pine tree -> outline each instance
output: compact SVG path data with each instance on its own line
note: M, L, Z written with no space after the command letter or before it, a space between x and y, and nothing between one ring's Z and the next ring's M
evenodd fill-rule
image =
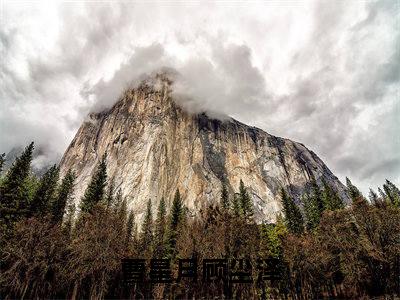
M251 218L253 215L253 205L250 196L247 191L242 180L240 180L239 191L239 197L241 209L241 211L244 217L249 218Z
M15 220L22 215L27 214L30 200L29 195L29 191L27 187L27 181L29 180L30 168L32 159L32 155L34 147L33 141L29 146L26 147L22 154L18 157L16 159L8 171L0 188L0 213L1 217L10 221Z
M322 197L323 209L326 210L333 210L342 209L344 208L344 204L342 200L336 192L327 184L325 180L322 180L323 186Z
M155 235L155 257L158 258L162 258L164 254L164 250L165 246L164 243L166 231L166 206L164 198L162 198L159 204L158 209L156 222Z
M110 209L112 207L114 200L115 187L115 183L112 179L108 186L106 198L106 205L107 209Z
M301 214L300 210L292 198L287 195L286 191L282 188L281 191L281 197L283 206L283 210L285 215L285 219L286 225L288 229L291 233L297 234L301 234L304 230L304 225L303 218Z
M74 219L75 215L76 207L74 203L68 203L66 209L66 213L65 220L63 228L64 232L69 236L71 235L72 227L73 229Z
M3 170L3 168L5 161L5 153L2 153L0 156L0 175Z
M356 186L354 186L348 177L346 177L346 181L347 191L350 198L351 200L352 198L353 203L359 200L363 197L361 193Z
M386 179L386 183L383 186L383 188L388 198L393 205L397 207L400 207L400 191L397 187L397 186L393 184L393 183Z
M168 258L172 259L175 258L176 252L176 245L178 234L178 225L179 227L181 220L182 222L184 208L183 205L180 195L179 189L177 189L173 200L170 216L170 220L168 229L167 248L167 254Z
M378 200L379 202L378 198L379 199L377 194L374 190L370 188L369 193L369 199L371 203L376 204L377 204Z
M233 198L232 200L232 204L233 212L236 217L239 217L241 214L241 212L240 197L238 193L235 193Z
M30 204L30 210L29 214L33 216L43 216L50 212L52 204L55 200L57 188L57 183L59 179L59 168L54 164L49 170L44 173L40 181L39 186L31 203Z
M74 183L76 177L74 172L72 170L68 170L61 183L58 189L56 197L51 206L52 217L53 221L57 223L61 223L66 209L67 204L71 203L72 199Z
M225 183L223 183L222 186L221 193L221 197L220 199L221 205L223 209L228 210L230 208L230 204L228 191Z
M133 240L133 233L135 225L135 217L133 212L132 209L129 213L126 226L126 232L125 243L126 247L129 247Z
M150 253L152 249L153 239L153 223L152 206L150 198L147 204L147 209L144 218L142 226L141 241L141 248L144 253Z
M82 199L80 208L82 212L91 212L95 205L103 200L104 196L107 178L107 170L106 159L107 155L104 154L101 161L96 170L88 186Z

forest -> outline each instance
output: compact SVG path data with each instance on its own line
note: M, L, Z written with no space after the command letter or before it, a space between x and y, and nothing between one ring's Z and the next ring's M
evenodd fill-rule
M274 223L256 224L253 219L253 204L247 187L241 181L235 194L230 194L225 184L221 183L220 198L207 205L194 217L186 207L177 189L173 199L160 199L159 206L153 209L150 198L143 221L139 224L121 192L107 175L107 155L102 157L78 206L73 196L74 192L75 175L72 169L61 178L58 165L51 166L41 177L34 175L31 168L34 145L32 142L15 160L10 168L1 172L0 185L0 257L1 261L0 298L5 299L243 299L275 299L366 298L383 296L400 297L400 190L388 179L377 191L371 190L366 198L350 180L346 180L347 192L351 203L345 203L327 183L312 181L300 204L290 197L290 193L282 188L281 197L283 212ZM123 262L127 259L144 259L143 278L137 282L127 282ZM161 259L168 264L172 280L168 282L151 281L155 259ZM180 263L186 259L196 260L197 279L186 277L175 280L183 274ZM235 269L238 263L251 280L244 282L233 282L225 271ZM212 278L203 278L206 273L204 261L217 258L221 262L216 272L211 272ZM274 262L275 275L258 266L260 261ZM4 154L0 158L0 169L3 169L5 158Z

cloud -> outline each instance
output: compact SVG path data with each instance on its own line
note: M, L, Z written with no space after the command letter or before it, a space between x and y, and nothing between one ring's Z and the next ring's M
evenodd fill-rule
M5 2L0 33L1 75L0 151L6 152L35 140L48 160L55 161L60 157L88 112L102 110L112 105L126 87L137 84L142 76L164 68L173 69L176 77L174 95L182 106L194 112L207 111L221 118L228 115L277 135L300 141L316 152L341 179L348 176L366 192L369 186L377 187L387 177L395 183L400 183L399 110L400 52L399 7L397 1L359 2L345 2L308 1L292 3L263 2L241 3L194 3L182 4L166 2L142 3L50 2L45 5Z

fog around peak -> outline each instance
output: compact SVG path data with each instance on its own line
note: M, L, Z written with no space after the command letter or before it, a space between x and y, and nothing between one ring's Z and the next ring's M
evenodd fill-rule
M306 1L293 3L261 2L227 4L210 2L182 4L163 2L146 3L50 2L45 4L6 2L2 8L2 24L0 31L1 71L0 152L7 152L16 147L24 146L34 139L49 161L55 162L59 159L88 113L107 109L115 103L125 89L137 86L145 77L167 69L174 77L173 96L180 105L192 112L207 112L215 117L231 116L247 124L259 127L272 134L289 138L301 142L318 154L341 180L348 176L366 192L368 186L375 187L388 178L398 184L400 180L399 102L400 52L399 7L397 1L364 2Z

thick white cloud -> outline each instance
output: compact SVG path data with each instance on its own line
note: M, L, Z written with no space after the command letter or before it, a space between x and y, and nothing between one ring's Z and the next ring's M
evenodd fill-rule
M115 102L123 89L137 82L141 76L166 67L174 69L177 73L175 95L184 106L194 111L210 111L217 115L229 115L249 124L257 126L273 134L290 138L302 142L315 151L342 180L347 175L366 192L368 186L376 187L387 177L399 185L400 179L399 103L400 55L399 5L397 1L365 2L322 1L284 2L271 1L243 3L231 2L182 4L175 2L130 3L74 2L39 2L31 3L5 2L2 8L0 35L1 71L0 151L7 152L34 139L52 161L60 157L87 113L92 110L102 110Z

